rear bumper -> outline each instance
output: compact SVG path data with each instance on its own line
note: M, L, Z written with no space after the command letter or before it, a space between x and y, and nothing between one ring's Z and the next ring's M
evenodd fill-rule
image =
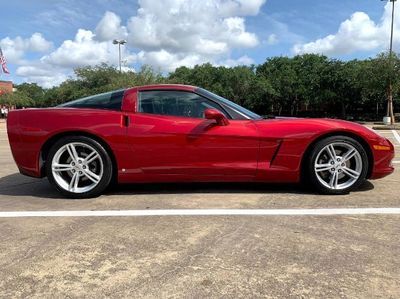
M35 127L22 127L20 123L20 119L26 119L20 115L26 112L29 110L15 110L10 112L7 121L7 132L10 146L13 157L21 174L32 177L41 177L40 150L45 137L45 133L46 133Z

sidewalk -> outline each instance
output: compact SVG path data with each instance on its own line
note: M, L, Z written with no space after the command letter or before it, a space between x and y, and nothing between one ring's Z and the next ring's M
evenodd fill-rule
M373 129L376 130L400 130L400 124L396 124L394 125L375 125L371 128Z
M400 130L400 123L396 123L395 125L386 125L381 122L363 122L365 123L360 123L371 128L375 130Z

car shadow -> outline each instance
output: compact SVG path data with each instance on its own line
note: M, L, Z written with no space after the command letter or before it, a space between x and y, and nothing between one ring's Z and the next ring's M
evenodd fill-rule
M0 178L0 195L9 196L29 196L43 198L61 199L62 197L50 184L46 178L41 179L24 176L18 173L16 173L6 176Z
M104 196L146 194L157 194L214 193L230 194L251 193L282 194L280 193L293 194L303 194L316 195L317 193L312 190L305 187L300 184L281 184L259 183L146 183L144 184L124 184L111 187L104 193ZM28 196L42 198L61 199L65 199L51 186L46 178L40 179L32 178L24 176L18 173L16 173L0 178L0 195L9 196ZM352 192L364 192L374 189L374 185L370 181L366 181L359 189Z

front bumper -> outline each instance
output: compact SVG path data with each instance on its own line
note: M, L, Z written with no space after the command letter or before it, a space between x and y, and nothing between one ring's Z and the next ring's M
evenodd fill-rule
M373 166L371 174L370 179L379 179L389 175L394 172L394 168L392 162L395 155L394 146L387 138L383 138L379 140L379 142L374 144L372 149L373 151Z

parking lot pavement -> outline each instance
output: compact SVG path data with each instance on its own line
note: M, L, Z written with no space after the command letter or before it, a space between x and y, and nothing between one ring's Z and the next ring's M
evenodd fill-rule
M335 298L339 297L400 298L400 262L400 215L337 215L333 216L181 216L111 217L0 218L0 297L111 297L254 297L281 297L285 298L314 297ZM400 195L397 188L400 181L400 164L395 164L397 169L393 175L381 180L368 182L358 191L345 196L323 196L311 193L293 185L213 184L132 185L119 187L96 199L80 200L61 199L46 181L24 177L18 174L9 149L4 124L0 124L0 211L131 210L178 209L256 209L329 208L400 208ZM396 161L400 161L400 142L396 143ZM384 135L396 142L393 132L389 131Z

